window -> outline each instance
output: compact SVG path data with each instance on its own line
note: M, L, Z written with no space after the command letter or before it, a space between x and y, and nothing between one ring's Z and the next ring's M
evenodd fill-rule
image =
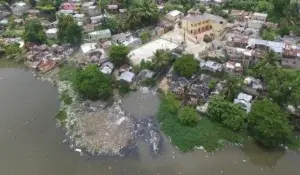
M293 61L293 64L296 64L296 61Z

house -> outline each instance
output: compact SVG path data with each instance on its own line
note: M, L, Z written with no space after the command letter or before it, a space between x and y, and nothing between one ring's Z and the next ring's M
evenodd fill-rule
M85 55L91 51L92 50L97 49L97 43L85 43L81 45L81 50L84 55Z
M112 4L111 5L107 5L107 8L108 10L117 12L119 7L117 6L119 5Z
M98 42L100 40L111 38L111 33L110 29L104 29L106 30L101 30L88 33L87 36L87 40L89 41Z
M28 12L29 6L24 2L17 2L13 4L12 3L11 9L14 15L19 16L21 16Z
M283 52L282 56L281 65L284 67L288 68L299 69L300 67L300 46L290 44L286 44L286 45Z
M234 17L235 19L239 21L243 21L250 18L251 12L246 11L242 10L231 10L231 11L230 15Z
M261 90L263 89L263 85L261 81L262 80L257 79L253 77L249 76L250 77L246 77L244 80L244 84L248 85L247 86L252 88L253 89L257 90Z
M264 23L264 22L257 20L248 20L247 25L248 28L252 28L255 29L260 30Z
M238 98L234 99L234 103L237 104L241 105L241 106L248 114L251 110L251 108L252 104L251 106L252 95L250 95L240 92L237 97Z
M143 80L151 78L153 78L154 74L156 73L147 69L144 69L140 71L138 75L138 80Z
M122 80L123 80L129 83L132 83L134 79L135 75L135 74L129 71L126 71L122 72L118 79L119 81Z
M229 61L227 62L226 62L224 67L224 71L230 74L240 74L240 76L243 72L243 68L241 64L242 63L232 62L234 61Z
M46 32L46 34L47 38L52 39L56 39L57 37L58 29L56 28L50 28L52 29L48 29Z
M60 10L56 12L56 20L58 21L60 15L71 15L72 16L76 14L77 13L73 10Z
M84 23L82 24L86 23L87 18L86 18L85 14L77 14L73 15L74 20L80 23Z
M99 7L95 6L89 6L88 9L88 13L87 11L88 16L92 17L93 16L99 16L101 13L101 9Z
M129 32L125 33L123 33L117 34L112 36L112 42L119 44L122 44L129 47L134 48L142 44L142 43L141 39L137 37L133 37L131 33Z
M106 62L102 64L100 70L102 73L107 74L111 74L114 68L114 64L110 62Z
M212 21L211 23L214 34L218 36L223 33L223 32L225 29L227 22L227 20L223 18L223 17L208 13L204 13L204 15L205 15Z
M170 11L170 12L166 14L166 18L169 20L174 22L182 19L184 15L183 13L177 10L174 10Z
M257 20L262 22L266 22L268 15L264 13L259 13L255 12L257 13L253 13L251 17L252 20Z
M284 50L285 44L282 42L269 41L265 40L250 38L248 41L248 47L254 48L256 49L267 50L271 49L275 52L279 54L282 54Z
M221 72L223 69L223 64L218 63L213 61L207 60L209 61L201 61L200 63L200 67L205 70L208 70L214 72Z
M212 22L208 16L204 14L202 15L189 15L183 18L182 21L182 29L189 33L190 34L194 35L211 30L212 28Z
M67 3L63 3L61 6L61 9L66 10L76 10L76 4L75 3L71 3L65 2Z
M91 19L91 24L97 24L101 23L103 19L105 16L104 15L101 15L97 16L93 16L89 19Z
M89 8L89 7L94 5L94 2L84 2L81 6L81 10L80 8L81 13L88 14Z

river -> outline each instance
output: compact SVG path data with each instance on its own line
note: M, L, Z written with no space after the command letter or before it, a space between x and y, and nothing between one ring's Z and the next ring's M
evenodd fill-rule
M139 142L138 152L132 156L120 157L112 157L100 156L92 157L82 156L68 148L68 144L63 142L65 138L63 130L56 127L56 122L54 118L59 108L58 93L56 89L48 82L37 80L33 77L31 73L21 68L8 68L16 65L10 65L6 63L0 63L1 67L6 67L0 69L0 155L0 171L2 175L99 175L136 175L140 174L147 175L155 175L159 174L166 175L184 174L189 175L216 175L220 174L235 175L280 175L284 174L295 175L300 174L300 169L298 165L300 161L300 156L292 153L285 153L281 150L267 151L260 148L251 143L246 144L244 148L229 146L223 150L211 155L200 150L184 154L180 154L177 150L172 147L166 138L163 142L161 155L155 156L149 151L148 146L145 142ZM146 97L137 90L123 100L130 104L124 105L124 109L137 115L150 115L155 113L155 108L159 102L154 94ZM134 98L140 98L142 94L142 101L136 101L140 106L134 104ZM148 106L150 110L142 110Z

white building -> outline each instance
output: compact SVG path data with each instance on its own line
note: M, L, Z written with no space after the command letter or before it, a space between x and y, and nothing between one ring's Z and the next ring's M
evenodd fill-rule
M94 2L86 2L84 3L83 3L80 10L81 10L81 13L83 13L87 14L88 12L89 7L94 5Z
M83 24L86 23L86 18L85 14L76 14L74 15L73 16L74 20L78 22L83 23Z
M241 105L242 108L246 110L247 114L248 113L252 110L251 109L252 104L251 106L252 95L249 95L241 92L241 94L240 92L235 100L234 98L234 103L237 104Z
M101 30L88 33L87 36L86 40L91 41L98 42L99 40L111 38L111 33L110 29L104 29L106 30Z
M58 29L56 28L51 28L47 30L46 33L47 38L54 39L58 38L57 37Z
M170 11L170 12L166 14L166 18L170 20L171 21L176 21L182 19L184 16L185 15L181 12L177 10L174 10Z
M13 4L12 3L11 9L14 15L19 16L21 16L28 12L29 6L24 2L17 2Z

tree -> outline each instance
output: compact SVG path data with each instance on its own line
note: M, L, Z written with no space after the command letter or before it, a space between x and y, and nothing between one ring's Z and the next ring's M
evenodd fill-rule
M151 36L149 32L143 32L140 37L142 41L142 43L144 43L148 42L151 38Z
M109 53L109 57L111 62L115 64L117 66L121 66L121 65L126 63L128 62L128 58L127 58L129 51L130 51L128 47L124 45L113 45L111 48L110 52Z
M104 100L108 99L112 94L113 91L112 84L110 77L102 73L97 66L98 65L89 65L82 70L78 71L76 75L74 85L75 89L83 98L88 99L95 100L99 99Z
M152 57L152 63L154 70L159 71L160 71L164 68L169 64L171 60L171 56L169 52L165 50L161 49L158 50L157 49Z
M181 124L185 125L192 126L198 123L199 119L198 113L197 113L196 109L188 106L186 106L180 109L178 114L178 118Z
M245 127L246 112L238 105L230 102L226 100L221 96L213 96L209 103L206 113L210 120L218 122L222 124L228 128L234 131L242 131Z
M151 0L136 0L134 1L133 1L129 9L128 8L127 18L126 22L129 24L130 28L136 28L145 24L145 25L149 25L152 24L157 21L159 16L159 12L157 6L155 2Z
M60 16L59 17L58 24L57 29L58 27L58 38L61 43L66 43L70 44L74 46L78 46L81 44L82 40L82 29L77 23L72 16L68 15L62 15Z
M277 35L275 31L270 28L265 28L267 29L263 30L262 39L266 40L273 41L275 40Z
M19 46L20 46L19 43L14 43L6 45L4 47L4 52L5 56L7 56L9 58L14 58L23 51L22 50Z
M10 30L14 30L16 25L16 24L15 20L14 22L15 18L14 16L10 16L8 20L8 27Z
M104 13L105 8L106 9L110 2L109 0L98 0L98 5L100 8L102 13Z
M29 20L25 25L25 30L23 36L24 41L27 42L31 42L36 44L40 44L45 43L46 39L46 36L43 27L40 22L39 20Z
M129 93L131 89L130 88L130 84L127 82L123 80L120 80L118 83L119 93L122 95L124 95L128 93L128 91Z
M194 74L198 72L200 69L199 65L199 61L195 59L193 55L189 54L185 55L181 56L183 57L177 59L174 64L174 70L182 76L186 77L190 77Z
M225 87L224 96L225 94L225 99L227 99L229 101L233 101L234 99L240 91L241 89L242 81L239 77L235 77L231 76L233 77L228 77L227 81L226 79Z
M276 147L287 142L288 138L292 132L292 126L288 123L287 114L282 111L278 105L267 99L257 100L253 103L251 112L249 113L248 120L248 127L250 132L255 140L268 147Z
M270 50L259 63L255 65L254 70L254 71L256 75L261 74L266 71L268 67L273 68L274 68L278 67L280 59L276 53L272 50Z

